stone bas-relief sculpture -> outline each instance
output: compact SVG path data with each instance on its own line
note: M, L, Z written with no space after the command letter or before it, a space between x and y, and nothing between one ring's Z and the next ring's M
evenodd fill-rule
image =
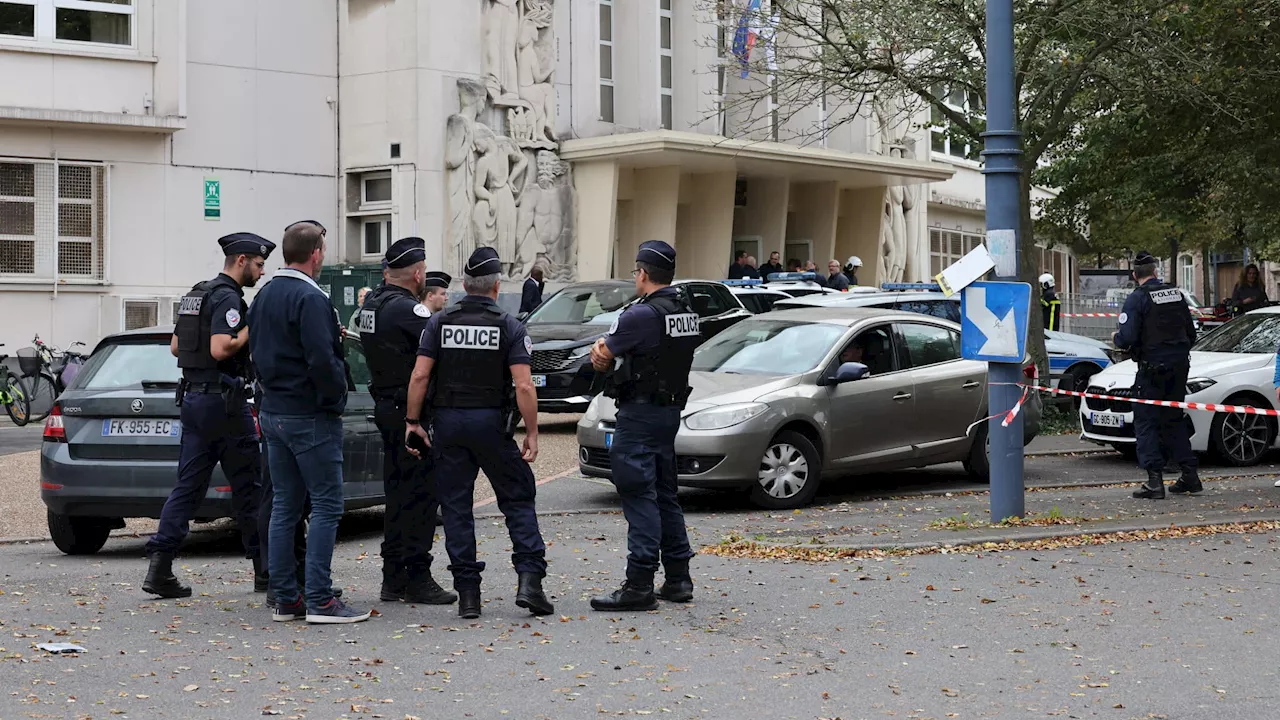
M925 206L922 185L886 187L877 261L878 282L922 282L930 280L929 250L924 219ZM899 111L877 103L875 109L880 149L880 154L902 159L915 159L916 140L908 136L909 124L901 120L895 122L891 118L898 117Z
M482 3L483 81L458 80L460 110L447 120L445 157L449 216L449 235L455 250L451 258L457 271L476 246L494 246L508 278L523 279L536 263L543 266L547 280L562 282L575 280L577 259L572 226L574 196L569 168L557 155L554 67L553 6L551 0L474 0ZM495 125L487 125L480 119L489 118Z

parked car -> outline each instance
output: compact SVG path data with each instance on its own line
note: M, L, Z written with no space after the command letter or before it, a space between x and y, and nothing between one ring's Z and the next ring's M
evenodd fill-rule
M726 281L730 291L743 305L749 311L754 314L759 314L771 311L776 302L789 299L793 296L780 291L757 286L734 286Z
M181 422L173 397L182 374L169 350L172 326L129 331L102 339L46 419L41 452L41 497L47 508L48 527L55 545L66 554L93 554L103 546L111 530L124 527L124 518L142 517L157 518L177 479ZM370 377L359 341L352 338L343 341L346 355L359 390L350 394L343 419L344 481L345 508L350 510L383 504L381 438L372 420L373 403L366 389ZM220 467L215 468L207 494L195 517L203 522L231 516L231 488Z
M780 310L748 319L703 344L695 353L690 381L692 391L676 440L678 479L682 486L749 491L753 503L766 508L794 508L809 504L827 476L911 468L961 460L974 478L988 479L987 424L983 421L966 434L968 427L987 414L987 364L959 358L959 325L942 318L870 308L812 307L801 310ZM589 476L610 477L609 451L615 430L616 404L602 395L593 402L577 427L580 471ZM1033 393L1025 407L1024 443L1038 433L1041 405Z
M1186 401L1191 402L1245 405L1269 409L1275 409L1273 380L1277 345L1280 341L1280 306L1252 311L1227 323L1202 339L1192 348ZM1194 430L1191 439L1192 449L1201 453L1210 451L1232 466L1256 465L1277 442L1277 418L1258 415L1200 411L1187 411ZM1101 445L1109 445L1127 456L1136 455L1133 419L1133 404L1127 401L1086 398L1080 408L1082 438ZM1133 385L1137 369L1135 361L1128 360L1114 365L1093 376L1088 392L1121 397L1134 397Z
M592 386L595 375L589 361L590 346L608 331L612 324L626 307L637 300L634 283L619 279L574 284L564 288L549 298L525 320L532 347L532 374L539 401L539 410L545 412L584 412L593 397ZM724 284L718 282L687 279L674 282L688 292L694 311L698 313L704 340L752 315Z
M1109 366L1118 355L1115 350L1105 343L1088 337L1044 329L1046 351L1048 356L1051 383L1061 389L1083 391L1094 374ZM958 294L947 297L942 292L907 290L809 297L777 302L776 309L815 307L872 307L920 313L945 318L956 323L960 322L960 298ZM1070 396L1064 396L1060 403L1071 404Z

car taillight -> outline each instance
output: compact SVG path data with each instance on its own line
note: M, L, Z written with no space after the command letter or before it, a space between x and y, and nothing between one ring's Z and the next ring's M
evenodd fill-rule
M46 420L43 435L43 441L66 443L67 441L62 415L59 404L54 403L49 415Z

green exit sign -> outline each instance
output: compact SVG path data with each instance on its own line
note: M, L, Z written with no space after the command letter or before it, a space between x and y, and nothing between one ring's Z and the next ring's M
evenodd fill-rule
M221 216L221 203L220 180L213 178L204 178L204 218L207 220L219 220Z

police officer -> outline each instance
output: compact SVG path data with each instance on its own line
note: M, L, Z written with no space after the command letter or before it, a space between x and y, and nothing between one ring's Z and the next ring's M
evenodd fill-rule
M617 591L590 600L596 610L650 610L655 608L654 577L661 559L666 579L657 595L674 602L689 602L693 588L688 563L693 554L687 535L683 512L677 497L677 471L674 445L682 411L689 394L688 380L694 351L701 341L697 315L682 292L670 286L675 272L676 251L663 241L641 243L634 272L636 288L642 299L624 311L606 337L599 339L591 351L593 365L599 372L611 368L616 358L623 359L606 385L606 394L617 400L617 424L610 452L613 482L617 488L628 525L628 559L625 582Z
M1044 273L1038 278L1042 289L1041 301L1043 328L1056 331L1061 329L1060 318L1061 303L1055 289L1055 280L1052 274Z
M383 473L386 502L382 548L383 572L380 600L432 604L452 604L458 597L440 586L431 576L432 547L438 503L434 490L434 463L429 456L419 458L409 453L404 442L408 387L421 335L432 312L422 303L428 283L447 288L451 278L443 273L427 273L425 267L425 240L411 236L393 243L386 254L387 281L368 294L355 319L371 377L369 388L375 402L374 417L383 441Z
M535 510L536 482L529 464L538 454L537 400L530 373L531 343L523 325L497 306L502 265L494 248L480 247L467 260L463 284L467 295L452 307L431 316L422 336L409 389L405 442L419 454L430 444L436 459L437 485L445 526L445 541L459 601L458 613L461 618L476 619L481 613L480 582L485 563L477 561L473 511L474 485L478 469L483 469L493 488L512 541L514 566L518 575L517 605L541 616L555 612L541 585L546 572L545 548ZM513 440L517 406L526 428L523 453ZM422 425L428 404L431 411L431 433ZM425 402L429 381L433 385L431 403Z
M220 463L232 489L233 513L238 524L246 556L253 560L256 586L266 583L265 564L259 554L254 495L259 479L261 457L255 424L247 402L250 376L247 311L242 288L253 287L262 276L265 262L275 244L253 233L237 233L218 239L225 256L223 272L210 281L198 283L182 298L170 348L184 374L176 397L180 406L181 432L178 481L162 509L159 527L145 547L151 561L143 586L145 592L167 598L190 597L192 588L182 585L172 572L172 562L207 491L214 465Z
M1189 367L1189 351L1195 337L1194 323L1180 289L1162 282L1156 277L1156 259L1144 250L1135 257L1133 275L1138 286L1126 300L1119 318L1119 328L1112 336L1116 347L1130 352L1139 365L1135 384L1136 398L1181 401L1185 399ZM1196 468L1197 461L1190 445L1190 433L1182 410L1134 403L1135 431L1139 464L1147 470L1148 478L1145 484L1132 494L1135 498L1164 499L1166 490L1161 475L1168 459L1180 465L1181 476L1168 490L1175 493L1197 493L1203 490Z

